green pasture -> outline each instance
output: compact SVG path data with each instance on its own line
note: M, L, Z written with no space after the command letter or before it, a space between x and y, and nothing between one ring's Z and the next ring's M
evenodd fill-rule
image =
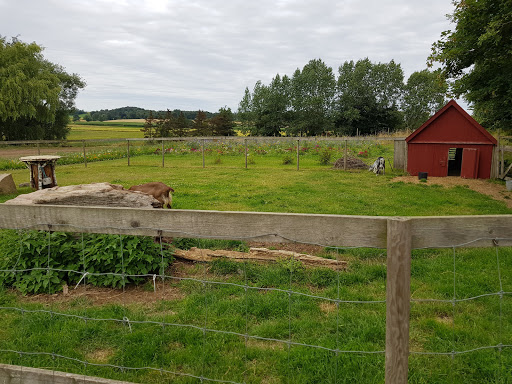
M141 302L130 299L130 290L111 293L120 297L117 303L94 304L95 292L81 294L73 299L44 304L6 289L0 291L0 306L22 308L24 311L1 308L0 362L39 367L141 383L199 383L198 377L241 383L383 383L384 377L385 317L386 251L376 249L326 249L323 256L348 262L348 269L336 271L319 268L304 268L287 259L271 265L219 261L208 264L176 264L166 272L165 292L162 280L158 277L156 294L151 277L143 287L149 298ZM446 301L428 302L413 301L411 310L409 383L509 383L512 379L512 351L509 347L493 348L500 344L509 345L512 337L512 303L509 296L490 295L452 304L451 299L463 300L476 296L512 290L512 254L510 248L500 248L498 252L494 249L418 250L413 252L411 291L414 300L433 299ZM213 248L212 241L188 240L188 247ZM47 355L17 354L8 350L47 353ZM65 356L90 363L85 365L57 356ZM122 370L115 366L152 369ZM182 249L184 242L176 239Z
M503 214L512 212L504 204L464 187L446 188L429 182L416 185L393 181L394 177L403 173L388 166L386 176L377 176L366 170L343 171L332 167L332 162L342 156L343 148L328 145L324 148L317 148L318 144L310 143L299 155L300 170L297 170L296 148L289 146L273 148L271 144L250 147L247 169L245 166L244 145L213 144L205 149L204 168L202 154L196 143L178 143L164 157L164 168L159 144L151 145L131 145L131 154L129 167L125 146L88 154L88 162L85 168L81 152L65 155L59 162L83 161L80 163L57 166L56 172L59 186L98 182L107 182L129 186L157 180L172 186L175 190L173 207L179 209L193 209L337 214L358 215L409 215L413 216L448 215ZM386 145L362 144L372 155L361 158L369 163L378 153L393 159ZM20 163L20 169L10 170L17 185L28 181L29 173ZM325 165L321 164L323 154L330 151L331 161ZM360 151L361 147L350 150L356 156ZM0 201L4 201L14 196L1 196ZM116 160L117 155L125 157ZM97 161L110 158L115 160Z
M323 249L320 256L346 261L347 269L304 268L288 258L269 265L223 261L206 264L175 263L165 271L166 279L156 278L158 299L137 301L131 300L131 288L111 292L121 298L115 303L95 304L93 293L61 301L45 301L46 295L25 297L8 287L0 287L0 362L45 368L142 383L199 383L200 377L242 383L380 383L384 382L385 303L386 277L386 250L377 249ZM86 168L80 153L64 154L56 170L59 186L103 181L128 186L151 181L161 181L175 188L173 209L193 209L393 216L512 214L504 204L464 187L445 188L430 182L412 185L392 180L403 173L388 166L384 176L376 176L366 170L334 170L331 163L343 155L343 146L310 142L299 147L300 167L298 171L294 142L278 145L262 142L249 146L248 165L246 169L243 138L239 143L207 143L204 169L200 143L166 143L163 168L160 143L131 143L130 167L124 145L90 151ZM414 250L413 254L411 290L413 299L433 299L446 301L412 302L411 314L409 383L512 383L512 302L509 295L490 295L499 291L512 292L512 249L500 247L493 249ZM392 161L392 144L360 141L349 145L350 155L369 163L380 154ZM0 259L21 263L24 245L13 231L1 231L0 236ZM248 242L223 242L195 239L174 239L170 246L247 250ZM36 251L44 269L48 255L59 255L44 241ZM16 184L28 181L28 169L10 169ZM75 236L74 243L61 252L82 254L80 236ZM152 294L154 287L151 276L139 289ZM43 355L20 354L7 351L47 352ZM90 363L84 364L57 356L61 355ZM152 369L121 370L117 366ZM74 269L85 269L78 259ZM0 196L0 203L15 196ZM29 188L21 188L18 193L30 192ZM84 321L83 317L105 319ZM39 311L50 310L67 316ZM450 302L478 296L473 300Z
M143 134L141 131L142 125L134 123L115 124L111 123L107 124L106 123L102 124L96 123L92 124L80 123L81 124L74 123L70 124L71 130L67 138L69 140L82 140L105 139L141 138L143 138Z

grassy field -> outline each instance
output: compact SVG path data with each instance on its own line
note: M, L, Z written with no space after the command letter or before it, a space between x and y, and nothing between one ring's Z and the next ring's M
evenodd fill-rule
M0 350L47 352L47 356L0 352L0 362L47 368L144 383L199 383L198 377L246 383L383 383L384 377L385 309L386 251L377 249L333 249L320 247L319 255L347 262L347 269L336 271L319 268L304 268L286 259L271 265L243 264L221 261L208 264L174 263L166 272L166 284L159 279L156 294L151 277L142 287L110 291L89 287L66 297L62 295L23 296L6 287L0 290ZM165 167L161 166L161 154L142 154L131 159L129 168L125 158L81 164L59 165L56 172L59 186L102 181L130 186L159 179L175 188L173 208L196 209L364 215L437 215L512 214L504 204L464 187L447 188L428 183L414 184L393 181L393 177L402 174L387 167L387 175L377 177L366 170L346 172L321 163L322 149L316 151L314 144L300 155L301 169L297 172L294 150L261 145L251 149L248 170L239 146L211 146L204 169L198 148L180 145L165 156ZM511 248L483 249L415 250L413 254L411 291L413 299L434 299L447 301L413 302L411 313L411 349L409 383L512 383L512 349L478 348L512 343L512 302L509 294L485 296L451 305L453 297L460 300L501 291L512 292L512 252ZM351 149L352 155L369 150L367 161L380 154L393 158L387 145L376 147L363 143ZM204 248L226 247L206 240L175 240L174 245ZM17 242L17 236L3 232L0 238L0 249L5 250ZM28 181L28 170L11 170L16 184ZM125 370L110 366L149 367L154 369ZM51 353L89 362L85 365L69 359L53 357ZM340 156L340 148L332 148L332 161ZM248 242L238 243L231 247L247 248ZM47 244L40 251L45 258L48 251ZM0 196L1 203L15 196ZM67 316L55 315L41 310L50 310ZM84 321L83 317L105 320ZM462 352L475 350L450 356L452 351ZM346 301L336 306L337 299Z
M134 125L130 126L127 122L123 125L110 123L96 124L75 124L70 124L71 130L67 138L69 140L82 140L105 139L139 138L143 138L140 125Z

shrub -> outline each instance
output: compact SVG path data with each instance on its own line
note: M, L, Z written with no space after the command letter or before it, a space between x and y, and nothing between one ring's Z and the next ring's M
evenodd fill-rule
M332 158L333 154L331 150L327 148L326 148L322 150L319 155L320 156L319 161L321 165L328 165L332 162Z
M285 155L283 158L282 164L285 165L289 165L294 163L294 157L290 155Z
M0 285L14 287L24 294L31 293L53 293L61 290L64 284L76 285L88 271L87 282L95 286L120 287L130 283L141 283L147 279L143 276L133 276L160 273L172 262L172 256L169 250L163 249L150 237L85 234L84 236L60 232L27 231L18 234L14 231L0 231Z

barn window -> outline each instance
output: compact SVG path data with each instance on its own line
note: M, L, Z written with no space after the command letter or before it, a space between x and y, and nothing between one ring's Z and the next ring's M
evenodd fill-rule
M462 158L463 152L463 148L450 148L448 154L448 176L460 176L461 174Z

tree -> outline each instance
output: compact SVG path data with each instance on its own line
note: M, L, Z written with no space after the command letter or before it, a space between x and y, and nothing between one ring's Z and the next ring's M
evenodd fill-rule
M171 132L171 135L174 136L180 137L187 136L188 126L188 121L183 112L181 111L180 111L178 116L175 120L175 123Z
M455 29L444 31L438 41L433 44L429 64L439 62L447 78L453 80L452 91L457 96L463 96L474 109L474 115L480 123L489 128L500 128L512 132L512 49L512 2L508 0L459 0L453 2L455 8L453 14L448 16L452 23L456 24Z
M434 114L434 113L445 105L448 85L440 69L432 72L427 69L421 71L415 72L409 77L404 88L404 93L402 101L402 110L404 113L405 126L410 130L414 130L418 128Z
M209 126L207 120L207 116L205 112L201 110L200 109L197 113L196 117L193 121L193 134L196 136L206 136L210 135L211 131L210 133Z
M386 130L394 131L400 128L402 124L402 116L399 107L403 86L403 73L400 64L396 64L393 60L388 63L373 63L367 58L354 63L353 61L347 62L340 66L337 84L336 131L342 134L355 135L357 131L361 134L374 134Z
M234 123L234 117L232 112L230 108L224 107L225 108L220 108L218 114L211 118L209 122L213 135L218 136L231 136L235 134L234 129L235 124Z
M303 133L309 136L318 135L325 131L329 131L333 128L332 111L336 87L336 79L332 69L325 64L321 59L311 60L301 71L297 69L294 74L291 81L291 87L293 114L294 118L291 126L287 129L287 133L296 134Z
M175 124L175 120L176 120L172 113L168 108L164 118L160 119L156 122L155 135L155 136L162 137L167 137L171 136L171 133Z
M62 67L45 60L42 53L43 49L35 43L26 44L15 38L10 41L0 35L0 140L49 139L64 139L69 131L68 125L69 115L75 110L74 102L79 90L85 86L85 82L76 74L67 74Z
M144 134L144 138L152 138L156 137L157 122L153 115L153 111L149 111L149 113L146 119L143 127L141 130Z
M242 126L241 125L242 132L246 133L250 132L254 124L254 114L252 110L252 97L248 87L246 87L243 97L239 104L238 111L238 117L241 122Z

